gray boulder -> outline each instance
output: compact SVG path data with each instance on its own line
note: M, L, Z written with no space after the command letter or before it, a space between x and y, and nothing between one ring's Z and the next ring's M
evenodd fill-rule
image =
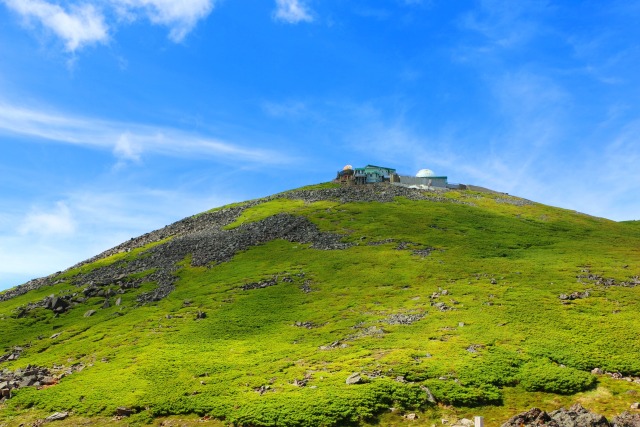
M640 414L636 413L633 414L626 411L621 414L613 418L611 424L612 427L640 427Z
M563 408L552 412L549 415L562 427L610 427L606 417L599 414L591 413L579 404L575 404L567 410Z
M346 384L349 385L359 384L364 382L363 378L359 372L358 372L351 374L346 380Z
M549 414L538 408L533 408L526 412L516 415L503 424L502 427L540 427L544 426L553 427L611 427L605 416L590 412L579 404L575 404L568 409L562 408ZM632 427L626 425L623 427ZM633 427L640 427L639 425Z
M555 427L562 427L544 411L538 408L533 408L528 411L514 416L501 426L504 427L540 427L544 426Z
M46 418L45 417L45 422L59 421L67 418L69 414L66 412L56 412Z

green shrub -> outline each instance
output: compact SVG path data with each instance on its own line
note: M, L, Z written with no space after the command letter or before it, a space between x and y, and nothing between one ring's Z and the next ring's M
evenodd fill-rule
M463 406L470 407L491 404L502 404L502 395L500 391L497 387L491 385L473 386L464 386L454 381L444 380L430 380L425 382L438 402L456 406Z
M522 358L518 353L497 347L491 347L487 352L465 364L462 368L458 369L458 376L463 385L474 385L491 384L499 387L516 385L519 380L519 371L523 363Z
M520 371L520 383L525 390L530 391L541 391L562 394L572 394L592 388L597 382L596 378L591 374L572 368L559 366L547 361L539 361L525 364Z
M426 380L434 377L433 373L429 372L424 365L411 364L413 365L407 365L396 368L395 370L399 375L404 377L406 381L414 382L418 382Z
M428 401L426 392L416 384L407 384L395 383L391 397L396 406L398 406L403 409L417 409L427 404Z

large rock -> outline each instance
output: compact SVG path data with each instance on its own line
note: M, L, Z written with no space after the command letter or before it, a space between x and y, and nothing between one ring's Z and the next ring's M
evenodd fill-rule
M567 410L563 408L550 413L551 418L555 420L561 427L609 427L609 423L605 417L599 414L591 413L579 404L575 404Z
M364 382L363 378L359 372L358 372L351 374L346 380L346 384L349 385L359 384Z
M604 416L590 412L584 408L579 404L575 404L568 409L562 408L549 414L538 408L533 408L526 412L516 415L503 424L502 427L540 427L544 426L555 427L610 427L610 424ZM640 427L639 425L632 427ZM631 427L631 425L625 427Z
M538 408L533 408L528 411L514 416L501 426L504 427L539 427L543 426L556 427L562 427L544 411Z
M134 414L134 410L130 408L126 407L118 407L116 410L116 416L123 417L128 417Z
M69 414L66 412L57 412L49 416L45 419L45 422L59 421L67 418Z
M636 413L633 414L625 411L621 414L613 418L611 423L612 427L640 427L640 414Z

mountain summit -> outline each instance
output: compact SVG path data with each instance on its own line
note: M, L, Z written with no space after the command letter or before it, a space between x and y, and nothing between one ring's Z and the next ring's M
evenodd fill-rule
M533 405L549 410L577 401L608 416L628 408L640 390L640 342L637 338L640 306L640 229L632 223L619 223L488 191L407 188L387 183L352 185L332 183L308 187L201 213L131 240L60 273L32 281L0 294L0 424L15 425L58 414L57 426L85 423L124 425L162 420L171 422L271 426L432 424L436 420L484 415L488 426L498 425Z

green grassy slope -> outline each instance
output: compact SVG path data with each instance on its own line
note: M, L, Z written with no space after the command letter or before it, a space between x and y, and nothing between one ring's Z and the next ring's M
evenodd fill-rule
M364 423L395 425L406 411L421 411L424 425L441 416L486 415L488 425L496 425L532 404L549 407L579 400L606 414L627 409L640 385L590 374L592 368L640 377L640 318L640 288L631 285L640 273L640 228L497 194L450 191L440 201L397 199L391 203L322 201L309 203L293 198L275 198L247 209L228 229L282 212L307 217L323 231L341 234L352 246L343 250L317 250L303 244L277 240L245 250L230 261L207 267L192 267L188 258L181 264L175 289L165 300L140 306L135 297L155 287L151 282L122 294L122 305L102 309L103 298L93 298L57 317L41 307L18 319L15 309L50 295L78 291L73 276L112 262L144 255L144 249L114 256L63 274L59 283L0 303L0 352L27 345L18 361L0 363L0 369L81 364L85 368L68 376L52 387L20 389L0 407L0 423L18 423L30 416L70 409L76 417L110 417L120 405L139 412L127 422L145 422L155 417L194 414L245 425L340 425ZM277 276L275 286L245 290L241 287ZM588 291L589 296L563 302L559 295ZM361 372L364 383L348 385L345 380L354 372ZM94 316L82 317L89 308L98 310ZM438 403L429 402L426 386ZM206 318L195 319L198 311L206 313Z

